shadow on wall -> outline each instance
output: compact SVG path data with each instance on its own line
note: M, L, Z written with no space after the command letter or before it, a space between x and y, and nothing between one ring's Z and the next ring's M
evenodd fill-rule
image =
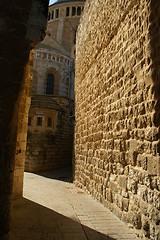
M65 168L64 168L52 170L41 172L35 173L35 174L42 176L46 178L54 179L57 180L71 183L72 181L73 183L72 174L72 167L67 167Z
M152 1L151 4L151 14L149 18L150 22L151 22L149 30L151 42L151 50L150 48L151 54L151 59L148 59L152 65L153 72L152 73L152 77L153 85L152 93L154 94L155 106L154 123L156 127L159 127L160 125L160 54L159 56L160 50L160 2L158 1ZM160 142L159 145L157 147L157 153L160 154ZM159 132L158 134L157 139L158 141L159 137Z
M43 239L44 240L63 240L67 239L78 240L89 240L87 239L94 240L114 240L114 238L110 237L81 224L75 220L64 216L56 212L38 204L29 200L25 198L22 198L12 203L12 217L11 230L9 236L9 240L21 239L30 240L32 239L37 240Z

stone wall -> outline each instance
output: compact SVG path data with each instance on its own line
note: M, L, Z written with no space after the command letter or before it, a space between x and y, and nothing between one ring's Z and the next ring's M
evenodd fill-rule
M146 0L142 1L138 0L120 0L116 1L110 0L87 0L77 35L76 78L75 85L75 111L76 115L75 128L75 183L90 193L97 199L107 206L118 216L124 221L130 223L135 229L138 235L144 239L159 239L160 209L160 136L159 130L160 120L160 99L159 95L160 85L160 58L159 54L160 46L160 2L152 0Z
M70 117L71 113L73 110L73 101L66 98L60 97L50 97L53 102L55 98L59 104L59 108L53 107L55 106L49 108L46 103L42 109L42 102L47 101L47 97L46 96L40 99L39 100L39 104L38 109L31 105L29 115L32 119L31 127L30 125L28 128L27 145L25 167L25 171L34 172L47 171L45 170L60 168L68 166L71 166L72 162L73 138L73 122ZM37 120L37 116L42 116L42 126L37 126L36 122ZM51 126L47 126L48 122L47 123L48 118L52 119L52 123ZM54 104L51 102L52 106Z
M24 169L25 159L27 139L28 116L29 108L30 108L31 92L32 77L33 67L33 63L34 51L33 49L30 53L29 60L25 68L24 75L24 81L15 110L15 114L17 109L18 113L17 126L16 150L14 158L13 182L12 198L17 198L22 196L23 192L23 183Z
M25 66L27 65L29 56L30 49L34 47L35 44L43 39L45 30L48 5L48 1L44 0L37 0L19 1L15 0L11 1L0 1L0 36L1 34L0 42L1 46L0 55L0 129L0 237L9 230L9 222L10 212L11 196L13 188L13 178L18 176L18 172L15 172L16 167L15 166L17 157L16 154L16 144L20 154L21 145L19 149L17 136L20 137L20 133L24 125L20 122L26 114L23 112L28 108L22 108L22 105L29 101L27 97L28 93L28 89L23 96L25 81ZM24 135L21 139L25 139ZM18 102L23 99L23 102ZM24 159L20 160L24 162ZM29 89L29 82L28 87Z

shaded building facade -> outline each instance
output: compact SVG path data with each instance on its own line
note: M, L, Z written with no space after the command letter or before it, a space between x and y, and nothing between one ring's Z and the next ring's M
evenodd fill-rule
M73 122L71 117L74 113L74 58L75 50L76 32L81 14L82 13L84 1L58 1L49 7L48 18L48 24L45 38L41 43L36 46L33 67L33 78L31 94L32 95L31 104L28 121L28 131L26 157L25 170L33 172L46 170L71 165L72 160L73 138Z

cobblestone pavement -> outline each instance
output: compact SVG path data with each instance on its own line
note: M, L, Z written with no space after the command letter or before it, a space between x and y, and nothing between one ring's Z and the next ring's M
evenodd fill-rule
M95 200L81 189L77 188L70 182L68 177L69 171L68 169L62 169L64 170L45 173L40 175L29 173L25 173L24 188L24 198L13 202L12 211L12 219L11 230L9 238L11 240L112 240L117 239L130 240L137 239L133 231L106 208Z

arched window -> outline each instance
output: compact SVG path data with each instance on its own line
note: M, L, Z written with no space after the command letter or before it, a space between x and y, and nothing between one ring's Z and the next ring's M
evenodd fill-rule
M46 90L46 94L53 94L54 92L54 78L53 74L49 74L47 77Z

